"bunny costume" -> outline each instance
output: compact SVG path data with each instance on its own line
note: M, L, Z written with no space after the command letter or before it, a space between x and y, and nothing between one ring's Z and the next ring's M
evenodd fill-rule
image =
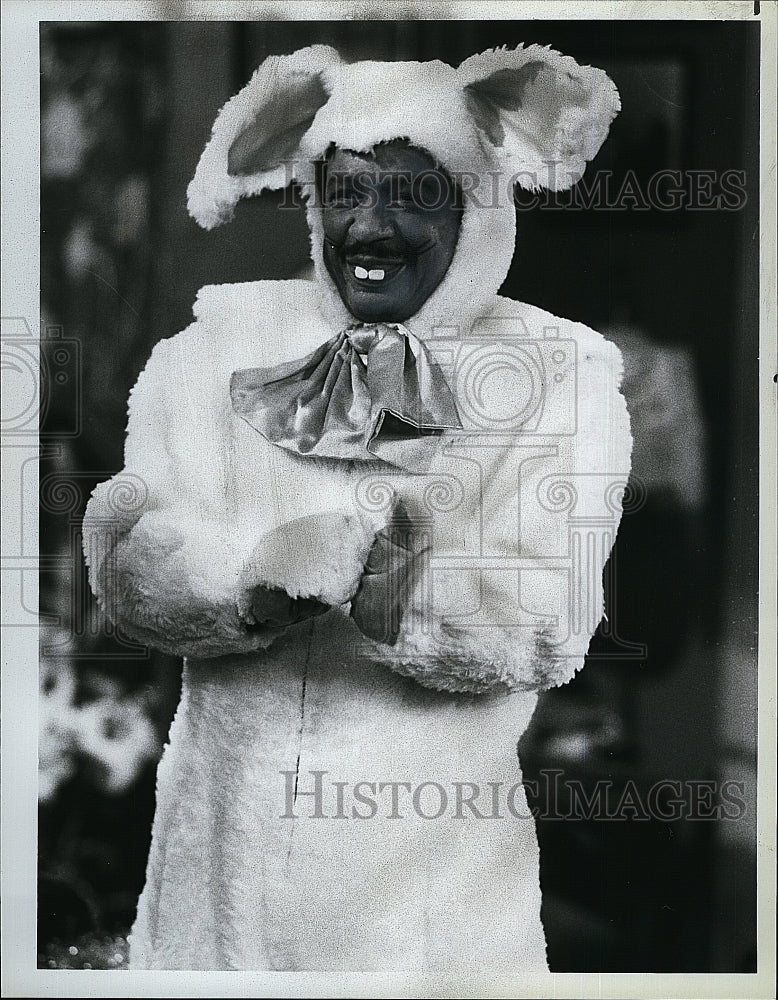
M514 184L559 189L575 183L599 148L620 105L608 76L539 46L482 53L455 68L441 63L343 63L332 48L317 46L267 60L220 113L189 190L189 211L206 229L228 220L238 199L296 180L306 200L316 281L268 281L202 288L189 329L157 345L131 396L124 471L96 489L83 522L91 585L114 622L129 634L185 658L181 701L159 769L157 806L147 877L131 939L131 967L141 969L384 970L399 985L434 977L515 982L546 967L535 827L524 796L516 748L542 689L567 681L580 666L603 611L602 572L618 527L632 448L618 350L590 328L498 296L515 248ZM333 146L363 154L398 137L425 151L459 183L465 196L459 239L449 271L418 312L403 323L373 331L375 342L401 344L418 382L443 376L459 420L441 424L420 455L411 441L355 455L280 446L246 412L255 372L310 370L293 364L310 355L369 371L350 316L322 262L322 211L315 195L315 163ZM396 522L399 511L418 540L422 567L408 587L395 642L367 638L348 614L376 537ZM251 593L259 583L328 604L329 612L283 628L258 627L251 618Z

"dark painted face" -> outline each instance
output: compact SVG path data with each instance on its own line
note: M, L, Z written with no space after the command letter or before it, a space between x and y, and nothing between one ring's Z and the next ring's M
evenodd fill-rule
M362 322L401 322L416 313L443 279L456 249L462 214L458 192L453 182L424 151L400 141L379 145L372 156L336 149L327 160L323 176L324 263L349 311Z

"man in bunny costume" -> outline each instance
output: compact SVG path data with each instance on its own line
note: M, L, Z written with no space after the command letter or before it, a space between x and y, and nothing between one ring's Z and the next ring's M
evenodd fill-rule
M131 967L156 969L385 970L397 984L451 977L513 981L546 967L535 828L524 795L515 748L542 689L567 681L580 666L603 611L602 571L618 527L632 448L618 350L589 328L496 295L515 252L514 184L559 189L575 183L599 148L620 105L608 76L539 46L485 52L454 68L440 62L344 64L330 47L316 46L267 61L220 113L189 190L189 212L207 229L228 220L238 199L296 181L306 200L316 281L268 281L202 288L189 329L157 345L131 396L124 472L95 490L84 521L91 584L110 616L129 634L185 658L182 697L159 770L157 810L146 882L131 938ZM427 216L407 192L427 175L452 184ZM410 186L386 200L382 183L400 164Z

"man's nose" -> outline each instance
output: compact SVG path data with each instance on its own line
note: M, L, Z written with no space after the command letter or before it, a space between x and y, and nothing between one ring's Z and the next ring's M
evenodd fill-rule
M355 242L366 243L376 242L388 239L394 236L394 232L389 213L387 213L381 199L374 204L367 203L353 209L353 220L349 228L349 238Z

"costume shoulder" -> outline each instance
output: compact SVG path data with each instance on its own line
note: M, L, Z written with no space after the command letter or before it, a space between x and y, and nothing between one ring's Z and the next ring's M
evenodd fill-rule
M272 364L297 358L310 351L337 332L329 327L319 310L319 290L314 282L299 280L278 280L204 286L198 293L193 309L196 322L188 334L203 338L208 345L218 346L239 366L241 356L245 357L247 365Z
M621 353L617 346L595 330L580 322L557 316L539 307L497 295L490 319L494 323L501 323L505 332L511 329L513 336L524 336L538 340L570 339L575 341L579 353L578 362L589 365L603 363L616 371L620 387L623 371Z
M158 435L162 426L169 427L179 418L203 420L202 400L218 398L223 408L228 406L230 377L236 369L275 364L304 356L334 333L320 315L315 284L306 281L288 280L209 285L200 289L193 307L194 321L180 333L158 342L130 395L128 407L129 429L134 431L133 439L142 442Z
M193 306L194 322L178 334L158 344L150 360L150 366L164 365L170 376L171 368L190 373L201 368L231 371L241 367L270 365L302 357L334 334L319 310L319 297L315 283L301 280L285 280L206 285L200 289Z
M315 282L303 280L266 280L204 286L198 291L193 309L196 320L208 323L223 323L228 316L232 316L238 322L259 313L268 319L281 319L288 311L301 318L317 311L318 291Z

